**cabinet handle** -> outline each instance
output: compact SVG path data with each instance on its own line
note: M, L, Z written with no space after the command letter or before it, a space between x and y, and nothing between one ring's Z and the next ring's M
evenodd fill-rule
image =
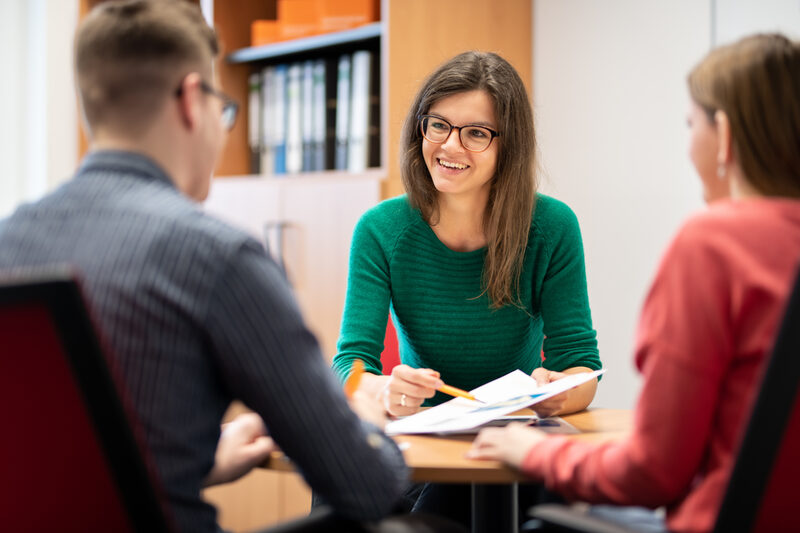
M269 221L264 224L264 240L266 251L286 274L286 267L284 253L284 230L289 224L283 221Z

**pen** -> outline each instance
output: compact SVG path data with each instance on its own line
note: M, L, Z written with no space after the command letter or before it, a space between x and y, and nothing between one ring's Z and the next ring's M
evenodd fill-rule
M361 377L364 371L364 364L362 359L355 359L351 367L351 371L344 385L344 391L347 398L351 398L354 393L358 388Z
M468 392L445 384L440 387L436 390L452 396L462 397L474 401L478 401L473 395Z

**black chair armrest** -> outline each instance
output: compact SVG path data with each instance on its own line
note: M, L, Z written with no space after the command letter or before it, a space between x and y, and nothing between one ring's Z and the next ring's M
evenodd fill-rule
M548 531L586 532L597 533L636 533L636 531L621 525L587 513L589 507L585 504L578 504L570 506L559 504L542 504L533 507L530 512L530 516L542 523L544 527L539 528Z

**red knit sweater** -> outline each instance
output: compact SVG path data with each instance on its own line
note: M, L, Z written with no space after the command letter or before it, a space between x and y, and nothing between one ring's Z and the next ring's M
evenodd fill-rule
M770 199L719 202L686 223L666 251L649 292L640 317L635 350L635 362L644 379L631 436L622 442L594 445L556 436L530 449L522 470L570 499L628 505L667 506L667 525L671 531L707 531L712 528L759 379L761 366L769 352L800 258L800 201Z

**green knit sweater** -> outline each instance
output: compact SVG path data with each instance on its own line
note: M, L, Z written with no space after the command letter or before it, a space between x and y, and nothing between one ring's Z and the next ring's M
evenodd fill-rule
M365 213L353 233L346 300L337 352L332 366L341 379L345 379L355 358L363 358L367 372L382 373L380 359L389 311L397 331L401 361L411 367L436 369L445 383L469 390L516 369L529 373L542 364L541 353L543 348L546 368L558 371L577 366L599 369L601 365L588 301L582 241L577 220L570 208L558 200L539 194L537 198L520 282L521 300L525 310L511 305L492 311L487 294L481 295L481 278L486 248L468 252L456 252L446 247L404 196L386 200ZM450 398L439 393L426 404L433 405Z

